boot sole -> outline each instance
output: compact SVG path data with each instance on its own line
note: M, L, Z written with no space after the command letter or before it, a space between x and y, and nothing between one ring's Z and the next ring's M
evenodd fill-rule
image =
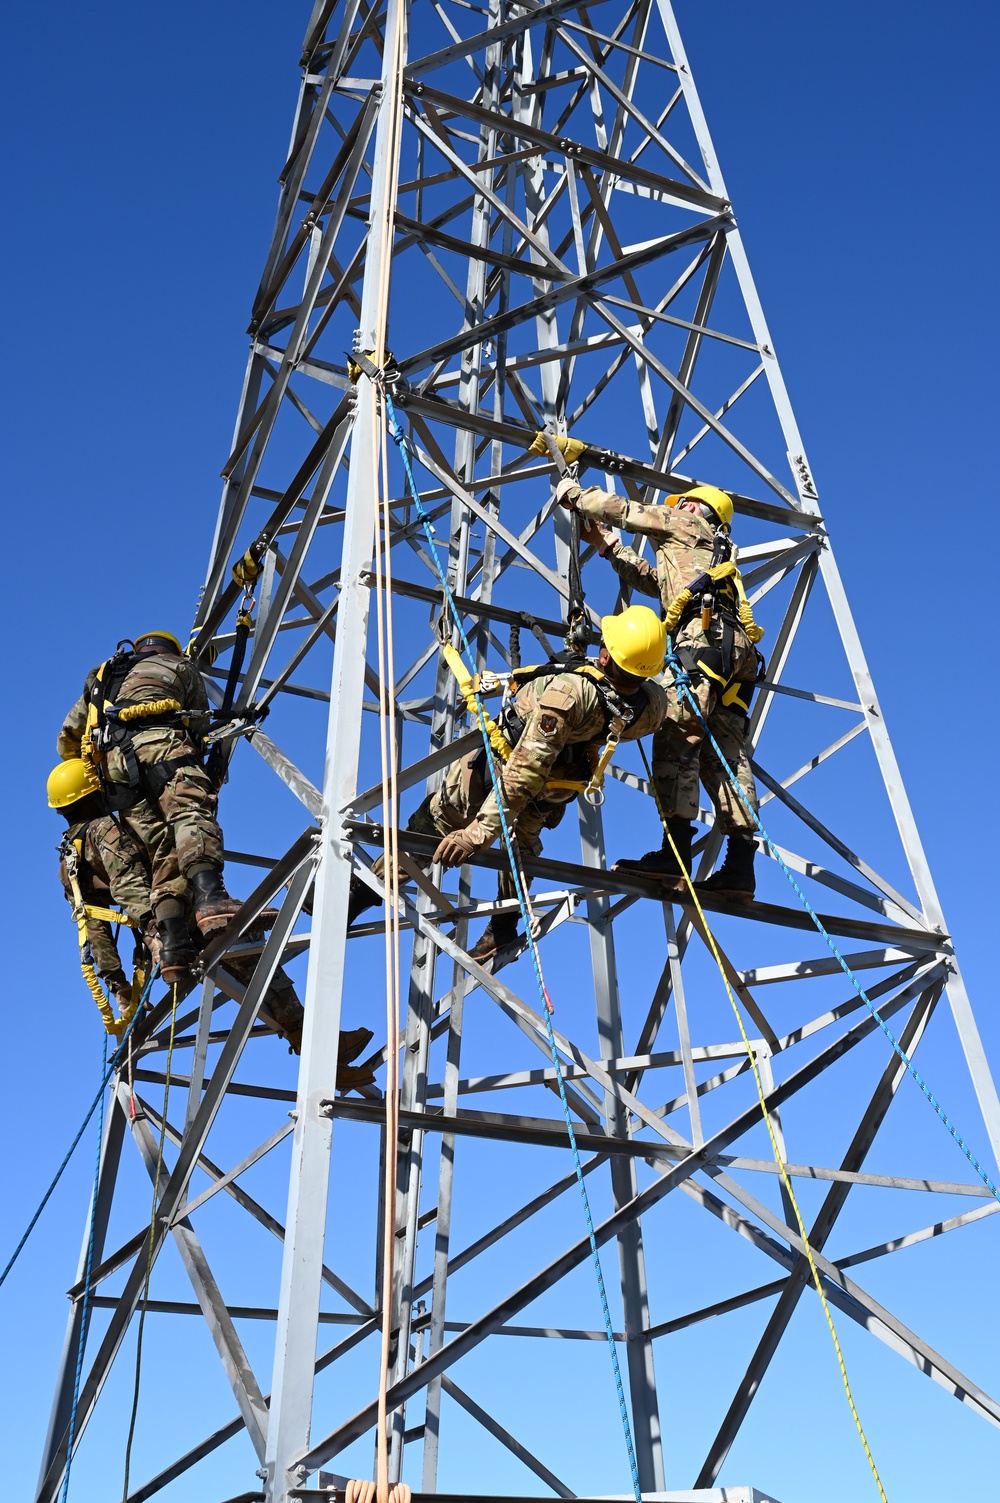
M191 965L161 967L161 979L166 985L171 986L184 983L191 979L192 973Z
M228 914L208 915L202 918L196 916L196 924L201 935L206 938L227 928L235 915L233 912Z
M755 894L746 890L704 889L695 884L700 897L708 897L721 898L745 906L749 906L753 903Z

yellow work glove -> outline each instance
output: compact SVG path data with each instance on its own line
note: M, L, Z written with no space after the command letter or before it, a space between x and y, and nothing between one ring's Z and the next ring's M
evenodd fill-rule
M465 829L455 831L443 837L435 850L433 860L447 868L462 865L475 851L490 843L490 837L477 820L473 820Z
M554 435L550 435L568 463L576 462L587 448L586 442L564 435ZM527 452L534 455L548 456L550 452L546 440L546 433L540 430L536 435Z

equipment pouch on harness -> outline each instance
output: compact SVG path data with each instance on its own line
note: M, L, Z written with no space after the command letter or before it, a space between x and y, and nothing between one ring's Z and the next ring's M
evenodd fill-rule
M722 690L720 701L726 708L734 708L748 715L756 681L763 676L763 657L757 652L758 671L754 679L731 680L732 662L733 629L725 625L721 646L682 644L676 648L676 656L682 668L692 676L699 674L720 686Z

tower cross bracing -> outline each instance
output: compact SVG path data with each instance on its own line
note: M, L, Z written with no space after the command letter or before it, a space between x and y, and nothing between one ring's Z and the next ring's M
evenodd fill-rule
M384 1216L397 1228L389 1405L391 1472L436 1493L458 1410L524 1467L525 1487L573 1497L586 1476L559 1477L541 1449L479 1399L462 1360L488 1344L544 1343L569 1399L596 1319L589 1287L572 1275L589 1257L527 961L480 968L468 956L504 857L487 850L453 878L426 867L434 842L405 834L402 912L410 974L402 1048L399 1181L388 1207L374 1173L329 1196L347 1154L377 1155L387 1119L382 1093L335 1094L338 1028L379 1018L382 921L345 923L351 873L371 884L385 816L375 733L380 701L395 721L402 821L477 733L440 651L445 601L395 456L388 538L377 527L379 389L348 357L375 350L385 297L397 403L458 606L482 667L559 645L569 594L569 521L553 501L554 461L526 452L537 429L587 439L589 478L651 504L701 481L733 492L741 563L769 659L749 724L765 824L907 1051L917 1050L936 1012L951 1014L995 1159L1000 1147L1000 1104L832 550L826 522L669 0L473 4L468 0L317 0L303 41L302 78L272 238L251 312L248 362L197 625L197 647L217 704L225 697L243 591L232 570L248 553L262 572L226 741L233 771L222 813L240 806L242 776L255 757L267 766L282 849L229 853L260 877L235 929L274 900L280 913L266 944L219 938L204 952L205 981L178 1016L169 1111L163 1124L169 1001L160 997L143 1029L133 1114L127 1078L115 1080L94 1214L94 1289L85 1332L80 1264L37 1499L60 1495L79 1338L88 1338L74 1435L79 1445L143 1297L147 1240L108 1237L116 1210L141 1228L143 1210L121 1165L128 1136L152 1176L161 1126L168 1150L153 1247L152 1318L204 1318L236 1403L229 1424L191 1437L131 1498L150 1498L238 1434L269 1503L343 1482L329 1467L375 1426L379 1269L347 1249L349 1227L374 1249ZM623 838L657 843L656 816L641 767L624 753L613 764L606 813L583 802L528 870L554 997L559 1045L609 1280L618 1263L616 1309L642 1491L714 1486L810 1280L803 1245L767 1154L745 1056L707 970L699 916L646 879L607 870ZM795 1182L819 1184L808 1238L836 1319L858 1323L986 1420L1000 1425L1000 1405L863 1288L854 1267L980 1220L998 1207L956 1157L954 1179L870 1172L867 1156L907 1074L780 877L767 875L764 896L745 911L707 899L775 1119L797 1127L785 1150ZM657 1364L671 1335L766 1302L753 1355L711 1423L698 1476L677 1477L657 1390ZM282 1242L282 1271L249 1306L226 1300L198 1226L222 1194L246 1216L246 1237ZM307 1015L297 1085L277 1076L260 1009L276 966L302 957ZM935 1198L900 1235L827 1258L845 1204L880 1189ZM700 1244L725 1247L731 1278L701 1302L686 1302L675 1275L679 1227L692 1261ZM371 624L377 547L391 562L396 681L381 681ZM831 1162L811 1161L796 1148L802 1103L837 1100ZM623 598L606 564L583 558L591 624ZM264 1205L239 1182L263 1160L287 1168L287 1202ZM240 1330L248 1319L271 1322L274 1358L255 1371ZM194 1300L162 1299L155 1287L171 1241ZM711 871L721 842L703 809L698 872ZM260 959L245 988L225 967L232 946ZM489 1217L470 1191L480 1173L499 1184ZM777 1266L764 1281L746 1268L751 1247ZM406 60L400 80L392 67L399 28ZM335 1380L351 1363L353 1402Z

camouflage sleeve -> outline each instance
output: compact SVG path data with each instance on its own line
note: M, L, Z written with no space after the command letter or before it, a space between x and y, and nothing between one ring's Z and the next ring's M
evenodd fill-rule
M186 709L208 712L209 708L209 702L203 677L198 667L188 659L184 659L182 669L185 693L184 704Z
M526 720L523 732L502 772L504 809L510 826L525 806L542 791L552 767L571 734L577 698L557 683L547 682L539 694L531 713ZM493 841L502 833L495 789L489 793L478 814L478 821Z
M103 921L88 919L87 924L88 944L95 969L99 977L106 980L112 977L117 978L124 974L124 967L116 945L111 926Z
M660 599L660 586L656 569L649 561L643 558L632 548L617 541L604 556L610 560L623 586L635 592Z
M75 759L81 756L83 734L86 727L90 694L96 681L98 669L94 667L86 676L83 692L65 718L57 740L58 755L63 760Z
M576 503L580 513L612 524L622 530L647 536L658 541L669 540L673 534L673 509L659 505L643 505L593 487L582 492Z
M86 726L88 707L85 697L81 695L65 718L57 739L57 751L61 760L77 759L81 756L83 734Z

